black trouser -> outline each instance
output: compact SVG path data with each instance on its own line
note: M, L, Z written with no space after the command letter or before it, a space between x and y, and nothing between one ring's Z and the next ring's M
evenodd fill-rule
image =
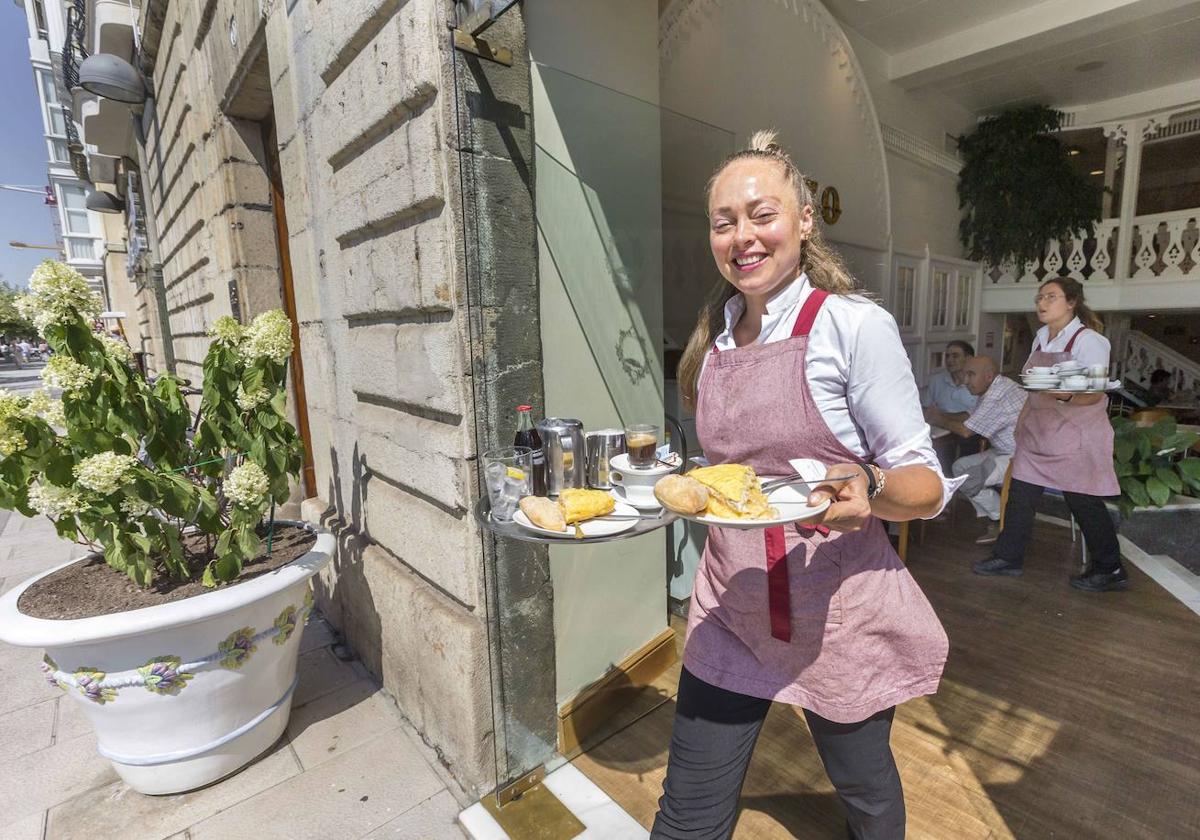
M738 811L738 801L755 743L771 702L708 685L684 668L681 675L664 790L651 834L651 840L722 840L731 836ZM824 766L846 810L853 836L861 840L901 840L905 833L905 808L901 782L890 747L890 729L895 710L894 706L855 724L838 724L805 710L805 716Z
M1064 491L1065 501L1081 530L1089 553L1092 568L1098 572L1111 572L1120 567L1120 552L1116 529L1102 497ZM1046 488L1012 478L1004 514L1004 528L993 548L993 556L1018 565L1023 563L1025 550L1032 533L1036 503Z

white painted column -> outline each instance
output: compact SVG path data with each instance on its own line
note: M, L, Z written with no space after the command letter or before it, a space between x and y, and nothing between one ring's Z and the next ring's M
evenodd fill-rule
M1125 150L1125 165L1122 185L1117 247L1112 276L1118 281L1131 277L1132 238L1133 220L1135 216L1143 140L1143 133L1147 122L1143 119L1134 119L1106 130L1110 135L1114 135L1123 143Z

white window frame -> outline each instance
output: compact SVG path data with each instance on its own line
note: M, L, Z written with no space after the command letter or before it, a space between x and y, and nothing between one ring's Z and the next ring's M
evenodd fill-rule
M935 263L930 266L930 283L929 328L930 332L943 332L947 330L949 325L951 286L951 278L954 273L950 267Z
M921 261L910 257L897 255L894 260L891 282L891 310L901 335L917 335L920 330L920 292L922 268Z
M954 303L953 314L953 329L957 331L970 330L975 320L975 288L977 271L961 269L954 271L953 284L954 291L953 298Z

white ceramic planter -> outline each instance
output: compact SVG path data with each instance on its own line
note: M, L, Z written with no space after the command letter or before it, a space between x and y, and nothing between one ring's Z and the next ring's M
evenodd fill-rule
M336 542L330 534L318 531L314 549L286 566L237 585L174 602L116 614L73 620L40 620L19 612L16 605L22 593L45 572L0 597L0 640L15 645L46 649L45 676L81 705L95 728L100 752L132 788L146 794L176 793L200 787L235 772L273 744L287 726L295 684L301 629L312 604L307 581L330 560Z

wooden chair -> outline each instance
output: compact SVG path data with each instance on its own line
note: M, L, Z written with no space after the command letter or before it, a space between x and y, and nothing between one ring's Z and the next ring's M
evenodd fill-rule
M1000 505L1001 509L999 523L999 530L1003 531L1005 519L1005 513L1011 485L1012 475L1012 463L1011 459L1006 471L1001 490L1000 499Z

